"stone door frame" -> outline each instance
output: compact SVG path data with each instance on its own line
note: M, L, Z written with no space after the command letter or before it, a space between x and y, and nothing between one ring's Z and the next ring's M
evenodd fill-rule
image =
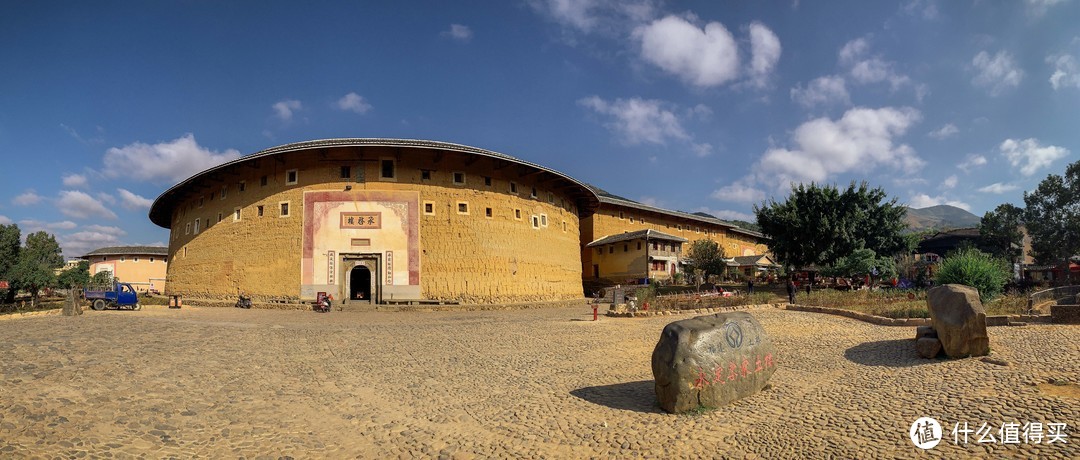
M382 299L381 285L379 284L382 274L382 265L381 254L375 253L344 253L340 255L339 266L342 270L339 277L343 282L340 287L340 298L345 300L348 303L369 303L373 305L380 303ZM358 266L363 266L367 268L371 274L370 279L370 296L366 301L360 302L350 298L352 280L351 275L352 269Z

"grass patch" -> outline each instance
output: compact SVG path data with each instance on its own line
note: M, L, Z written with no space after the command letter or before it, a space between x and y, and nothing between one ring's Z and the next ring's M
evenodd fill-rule
M844 309L887 318L929 318L929 312L926 300L926 291L922 290L839 291L830 290L813 291L809 296L803 293L795 299L797 304ZM1002 315L1013 315L1025 313L1027 306L1027 297L1022 295L1009 294L1003 295L983 304L988 316Z
M744 294L730 297L723 297L715 295L705 296L694 294L685 294L656 297L650 300L650 309L663 310L691 310L703 308L711 308L732 307L748 305L756 305L781 302L783 299L770 292L756 293L749 295Z
M168 305L169 297L165 296L139 296L139 303L143 305L155 305L164 306Z
M64 298L43 298L39 299L37 306L32 308L29 300L23 301L18 301L13 304L0 304L0 315L7 314L23 313L50 310L62 308L64 303Z

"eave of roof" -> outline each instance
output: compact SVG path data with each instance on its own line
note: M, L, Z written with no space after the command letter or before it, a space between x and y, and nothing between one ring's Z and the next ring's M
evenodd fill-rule
M106 255L153 255L168 256L168 248L156 246L117 246L115 247L106 247L97 249L88 253L81 257L81 260L91 256Z
M732 223L724 221L720 219L679 211L670 210L647 205L616 195L610 193L597 187L590 185L595 194L599 197L600 202L633 208L645 211L657 213L725 227L734 232L740 233L762 239L766 239L762 233L747 229L742 228Z
M280 154L320 148L339 147L386 147L434 149L473 154L506 161L534 168L556 176L580 187L582 192L580 196L586 203L578 205L586 215L599 207L599 200L591 186L558 171L508 155L492 151L464 145L437 141L409 139L379 138L335 138L297 142L269 148L202 171L180 182L159 195L150 208L149 217L154 224L164 228L171 228L171 206L166 206L183 188L212 173L248 161Z
M668 234L652 229L641 230L613 235L609 235L596 240L586 245L586 247L591 247L644 238L681 242L687 242L688 240L684 238Z

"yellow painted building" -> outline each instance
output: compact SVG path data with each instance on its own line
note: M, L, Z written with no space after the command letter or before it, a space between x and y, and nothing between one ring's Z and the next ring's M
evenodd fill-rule
M141 292L151 291L166 292L166 277L168 266L168 248L149 246L120 246L101 248L90 252L83 256L89 263L90 276L105 271L110 272L121 281L131 284L136 291Z
M627 282L641 280L645 278L671 280L679 271L678 258L686 239L650 229L611 235L591 242L585 246L585 250L591 254L591 277Z
M582 241L592 242L623 233L650 230L683 239L689 243L702 239L715 240L723 250L726 258L745 256L762 255L767 252L764 236L757 232L745 229L707 215L668 210L643 204L594 188L600 202L600 207L595 213L582 219ZM581 253L583 279L609 279L621 282L621 280L607 276L608 271L600 267L600 275L596 276L599 254L593 249L584 246ZM688 244L680 248L676 255L680 259ZM638 269L632 270L628 272L640 273ZM620 273L617 269L609 273Z
M155 224L170 229L168 292L196 299L229 300L244 292L258 303L296 303L314 300L320 292L362 303L426 302L493 303L558 300L582 298L579 216L592 214L599 202L587 185L558 172L499 153L456 144L400 139L333 139L290 144L268 149L199 173L164 192L151 206L150 217Z

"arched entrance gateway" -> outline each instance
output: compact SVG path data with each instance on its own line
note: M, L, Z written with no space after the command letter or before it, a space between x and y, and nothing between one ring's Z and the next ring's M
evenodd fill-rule
M365 266L361 265L357 265L350 271L350 290L348 298L353 301L362 302L369 302L372 297L371 286L371 271Z
M381 302L383 290L379 284L381 270L379 256L374 254L360 254L355 253L341 255L341 286L342 306L363 309L369 309Z

